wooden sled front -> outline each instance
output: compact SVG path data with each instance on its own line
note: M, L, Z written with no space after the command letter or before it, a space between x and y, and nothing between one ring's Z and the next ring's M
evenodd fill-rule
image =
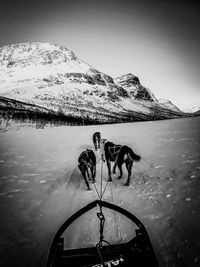
M100 200L95 201L90 203L71 216L59 229L55 235L52 242L49 253L46 267L86 267L125 266L134 266L139 267L148 266L157 267L158 263L148 234L144 226L139 219L132 214L126 210L113 204ZM86 248L74 249L64 249L64 239L65 238L61 237L64 231L79 217L88 211L92 209L97 206L103 207L114 210L124 215L137 225L138 228L135 231L135 236L129 241L125 243L112 245L99 246Z

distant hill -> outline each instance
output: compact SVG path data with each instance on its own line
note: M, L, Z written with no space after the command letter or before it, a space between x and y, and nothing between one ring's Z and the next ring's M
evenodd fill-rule
M159 99L159 103L163 105L163 107L165 107L169 109L173 110L177 112L183 112L169 100L167 99Z

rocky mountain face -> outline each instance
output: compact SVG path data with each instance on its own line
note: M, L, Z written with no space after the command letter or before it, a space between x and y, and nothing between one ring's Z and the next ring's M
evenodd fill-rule
M122 121L147 120L177 117L183 116L182 112L172 104L159 102L151 91L147 88L141 85L139 79L132 74L126 74L114 79L108 75L100 72L85 62L81 60L71 51L60 45L45 43L20 43L18 44L8 45L0 48L0 96L30 104L42 107L55 112L61 110L64 114L78 116L94 118L100 117L105 122L115 119Z
M152 92L147 88L141 85L138 77L130 73L129 74L125 74L121 76L114 79L115 83L123 87L128 93L129 97L133 99L134 100L138 100L138 101L142 100L146 101L155 102L157 103L158 101Z

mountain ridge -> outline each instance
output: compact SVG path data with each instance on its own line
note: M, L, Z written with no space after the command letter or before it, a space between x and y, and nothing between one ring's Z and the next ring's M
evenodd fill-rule
M159 102L151 90L141 85L138 77L130 73L114 78L99 71L80 59L70 50L61 45L35 42L33 43L21 43L0 47L0 96L47 108L55 112L62 108L64 114L79 115L84 113L91 117L100 116L105 116L105 122L108 115L119 117L119 121L136 120L135 114L141 114L145 119L142 120L155 119L171 118L184 116L184 113L179 110L171 109L171 107Z

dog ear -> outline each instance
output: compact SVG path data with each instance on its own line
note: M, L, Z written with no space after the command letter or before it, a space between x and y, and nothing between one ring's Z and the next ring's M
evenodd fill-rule
M101 139L101 143L103 144L108 140L104 138L105 139Z

